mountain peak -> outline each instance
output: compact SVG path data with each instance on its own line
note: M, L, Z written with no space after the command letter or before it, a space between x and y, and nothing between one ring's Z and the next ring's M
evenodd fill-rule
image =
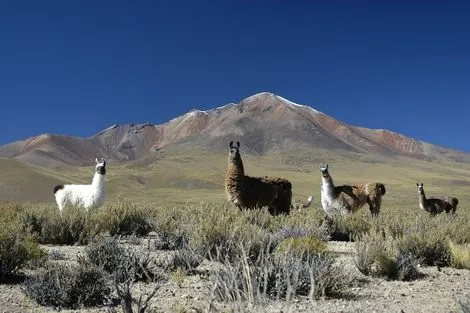
M280 151L288 153L297 147L312 149L333 150L337 153L357 153L393 156L405 156L418 159L463 162L470 163L470 154L440 147L382 129L370 129L352 126L337 120L307 105L297 103L270 92L261 92L248 97L237 103L231 103L205 111L194 109L163 124L155 125L150 123L113 125L88 138L81 138L46 134L9 144L0 147L0 157L18 158L40 165L50 166L59 162L75 165L89 164L97 155L116 161L136 160L153 154L167 147L184 145L207 150L222 151L229 140L240 140L248 151L261 155Z

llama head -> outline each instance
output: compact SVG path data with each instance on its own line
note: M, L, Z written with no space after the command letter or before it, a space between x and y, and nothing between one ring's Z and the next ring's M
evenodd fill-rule
M102 157L100 162L97 157L95 160L96 165L95 169L96 173L103 175L107 174L106 173L106 160L103 158Z
M328 164L326 163L322 163L320 166L320 170L322 174L323 177L327 177L329 176L328 169Z
M423 186L424 187L423 183L416 183L416 184L418 191L419 194L423 194L424 192Z
M237 141L235 145L234 145L233 141L230 141L229 146L229 160L230 160L235 163L235 161L240 160L241 160L240 154L239 151L240 143Z

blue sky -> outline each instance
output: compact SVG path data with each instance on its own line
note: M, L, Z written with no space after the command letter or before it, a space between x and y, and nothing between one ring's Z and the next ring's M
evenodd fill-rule
M89 136L113 124L149 122L159 124L195 108L205 110L239 100L262 91L270 91L300 104L307 104L331 116L350 124L372 128L384 128L440 145L470 152L470 5L468 1L340 1L252 0L222 1L22 1L7 0L0 2L0 145L43 133L54 133L78 136Z

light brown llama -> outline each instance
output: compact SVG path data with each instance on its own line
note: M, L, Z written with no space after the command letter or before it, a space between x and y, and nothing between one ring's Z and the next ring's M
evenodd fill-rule
M245 175L243 164L239 151L240 143L237 141L235 146L231 140L229 144L228 165L225 180L225 188L228 200L240 209L254 209L267 206L271 215L286 214L290 213L292 198L292 187L290 182L285 179L277 177L251 177Z
M320 167L322 177L321 192L321 200L323 209L328 216L332 217L337 214L347 214L357 212L361 207L367 203L370 211L373 216L377 216L380 212L382 201L382 197L386 192L384 184L380 183L367 183L349 186L349 185L335 186L328 170L328 164L323 162Z
M433 216L434 216L443 212L450 213L450 212L455 213L458 203L458 199L454 197L434 198L436 197L426 198L424 190L424 183L416 183L418 191L419 197L419 205L421 209L428 212Z

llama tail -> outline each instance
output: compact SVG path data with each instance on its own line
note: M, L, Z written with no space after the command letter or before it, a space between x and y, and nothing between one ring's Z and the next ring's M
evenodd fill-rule
M56 193L56 192L64 188L64 185L56 185L53 190L54 192L55 195Z
M382 195L385 195L386 191L384 184L380 183L378 183L378 187L380 188Z
M313 201L313 196L309 196L307 200L307 202L306 202L301 206L304 208L308 208L311 204Z

